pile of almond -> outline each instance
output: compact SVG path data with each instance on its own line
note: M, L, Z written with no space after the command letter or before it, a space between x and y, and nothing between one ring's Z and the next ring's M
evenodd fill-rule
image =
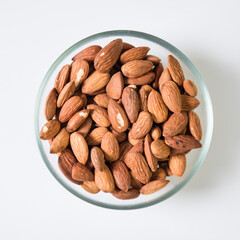
M103 48L97 45L90 46L80 52L72 58L73 62L62 67L55 80L54 88L50 91L45 104L45 115L47 122L43 127L40 133L40 139L49 140L50 146L50 153L58 154L58 165L64 176L90 193L107 192L120 199L132 199L138 197L140 193L144 195L153 193L166 186L170 182L165 177L173 175L181 177L186 169L186 154L192 149L201 147L202 130L200 120L197 114L193 111L200 103L196 97L197 93L197 88L191 80L185 80L183 71L177 59L171 55L168 56L168 66L164 69L160 59L156 56L148 55L150 48L146 47L135 47L117 38Z

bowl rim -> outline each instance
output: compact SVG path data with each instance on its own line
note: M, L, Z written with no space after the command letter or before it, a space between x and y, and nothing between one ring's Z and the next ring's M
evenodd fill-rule
M203 163L205 159L210 146L212 137L213 129L213 112L211 98L209 92L205 83L200 74L196 68L190 60L182 52L172 45L166 41L160 38L153 35L142 32L130 30L112 30L98 33L87 37L81 40L74 44L66 50L56 59L47 72L44 77L37 94L35 106L35 113L34 122L36 138L39 150L43 160L45 164L51 173L60 184L74 195L83 200L94 205L110 209L125 210L138 209L148 207L156 204L167 199L176 193L186 185L192 178L199 169ZM155 43L162 46L170 51L185 63L186 66L191 69L195 76L200 86L204 96L207 106L206 112L207 114L207 125L205 135L206 133L206 139L204 144L198 157L198 159L194 167L188 176L181 182L175 187L167 193L162 196L156 198L147 202L125 205L117 205L106 203L99 202L91 199L83 195L71 188L59 177L57 173L49 163L46 155L43 150L42 142L39 136L40 129L38 124L40 107L40 101L45 87L52 73L58 66L61 61L68 55L78 48L90 41L93 41L103 37L115 37L113 36L131 37L135 37L147 40Z

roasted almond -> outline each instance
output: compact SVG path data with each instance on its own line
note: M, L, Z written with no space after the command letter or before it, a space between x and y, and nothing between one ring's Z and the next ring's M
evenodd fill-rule
M140 101L140 110L143 111L147 112L148 110L147 104L148 105L147 101L148 97L148 93L146 91L142 86L140 90L139 89Z
M66 101L67 100L71 97L73 96L75 89L75 84L72 82L70 82L66 84L60 93L57 99L57 107L60 108L61 108Z
M81 183L81 187L86 191L92 194L95 194L99 192L100 191L95 182L96 181L84 181L82 185Z
M87 135L86 140L89 146L96 146L100 144L104 135L108 132L108 129L104 127L98 127L94 129Z
M67 63L67 65L63 66L59 73L58 74L55 80L54 87L59 95L59 93L60 93L66 84L68 80L70 71L70 67Z
M172 173L176 176L181 177L185 171L186 167L186 158L185 154L177 154L179 155L170 156L169 163L169 167Z
M155 180L153 181L152 181L145 185L141 188L140 193L144 195L152 194L158 191L164 187L169 183L169 180Z
M161 59L156 56L152 55L147 55L145 58L145 60L149 60L150 61L155 65L159 64L161 60Z
M93 147L91 150L91 158L94 168L100 171L103 171L105 166L104 154L101 149L97 147Z
M129 50L130 49L135 47L133 45L126 42L123 42L122 52Z
M131 85L135 85L139 86L151 83L155 78L155 73L153 72L149 72L139 77L130 77L126 78L124 82L125 82L125 84Z
M75 60L79 59L85 60L89 62L95 61L94 60L97 54L102 48L101 46L97 45L93 45L91 46L90 46L84 49L77 54L72 58L73 61L77 61Z
M106 127L110 126L110 123L107 111L105 108L99 106L94 104L89 104L91 105L87 105L87 109L91 110L90 113L91 117L98 125L102 127Z
M155 75L155 79L152 85L155 90L156 88L156 91L159 87L159 79L164 69L164 68L161 62L155 66L154 69Z
M139 143L144 141L144 137L136 139L134 138L133 137L130 131L128 135L128 140L131 144L132 145L134 146Z
M160 167L152 174L151 181L163 179L165 179L167 175L166 174L166 170L165 172L164 168Z
M40 138L44 140L52 139L60 130L61 126L59 122L56 120L51 120L47 122L43 127L40 133Z
M114 190L113 195L115 197L122 200L126 200L133 199L137 198L140 194L139 190L135 189L133 189L129 190L128 192L126 192L119 190Z
M130 150L132 147L132 146L128 141L124 141L126 142L121 143L119 147L120 149L120 159L118 160L123 160L125 156Z
M93 99L96 103L98 105L101 107L108 108L109 99L110 99L108 95L105 93L100 94L96 95Z
M89 132L92 126L92 120L89 116L81 125L77 130L78 134L79 132L83 137L87 137L86 136Z
M65 128L63 128L55 137L51 145L50 149L50 153L56 153L61 152L68 146L69 142L69 134Z
M202 129L200 119L196 113L192 111L191 110L188 114L189 120L189 129L192 135L196 140L200 141L202 138Z
M184 78L184 74L180 64L176 58L171 55L169 55L168 58L168 68L172 78L179 86L183 84Z
M161 127L155 126L151 129L150 134L150 135L153 140L156 140L160 138L162 134L162 132L160 128Z
M93 172L92 174L91 170L81 163L75 163L72 169L72 178L78 181L93 181L94 177L93 176Z
M121 133L115 130L114 128L110 127L111 129L111 131L115 136L118 142L120 143L126 140L127 136L126 132L121 132Z
M109 97L114 98L112 99L117 99L121 98L123 87L124 89L124 82L123 77L121 72L120 71L116 73L111 77L111 78L109 82L106 87L106 91Z
M181 94L182 106L182 110L185 111L191 111L198 107L200 103L198 99L191 96L185 95L186 94L182 95Z
M159 92L161 89L162 85L168 81L172 81L171 75L170 75L168 67L166 67L162 73L159 79Z
M154 140L151 144L151 150L153 154L156 158L165 158L169 156L170 154L170 150L169 146L165 144L164 140L156 139L158 140Z
M56 91L55 89L52 89L49 93L46 99L45 103L45 107L44 112L46 120L48 121L52 119L56 113L57 102L57 98Z
M134 189L140 190L142 188L143 184L137 179L133 176L131 172L130 171L131 181L131 187Z
M197 88L193 82L194 81L188 80L184 80L183 83L183 87L186 93L191 96L193 97L197 96L198 91Z

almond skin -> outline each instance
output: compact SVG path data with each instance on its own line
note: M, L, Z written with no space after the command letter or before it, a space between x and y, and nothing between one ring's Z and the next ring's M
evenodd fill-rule
M112 173L115 180L116 186L121 190L125 192L127 192L129 189L131 185L131 180L129 172L124 162L122 161L115 161L117 162L113 162L111 166Z
M163 170L165 169L160 167L152 174L151 181L163 179L165 179L167 175L165 170Z
M133 199L137 198L140 194L139 190L135 189L132 189L127 192L122 191L118 190L114 190L113 195L115 197L122 200L126 200Z
M166 120L168 116L168 110L159 92L152 90L149 95L148 98L148 102L147 100L148 106L148 111L152 114L153 120L154 122L159 123L166 121Z
M162 85L168 81L172 81L172 80L168 67L166 67L162 73L159 79L159 92L161 89Z
M185 154L177 154L179 155L170 156L169 163L169 167L171 171L173 174L174 175L180 177L184 174L186 167L186 158Z
M72 169L72 178L78 181L93 181L94 177L93 176L93 172L92 174L91 170L81 163L75 163Z
M65 128L63 128L55 137L51 145L50 149L50 153L56 153L61 152L68 146L69 142L69 134Z
M133 176L131 172L130 171L131 181L131 187L134 189L140 190L142 188L143 184Z
M75 84L72 82L70 82L66 84L60 93L57 99L57 107L60 108L61 108L66 101L71 97L72 97L75 91Z
M130 150L132 147L132 146L128 141L124 141L126 142L121 143L119 147L120 149L120 159L118 160L123 160L125 156Z
M46 99L45 103L45 107L44 112L46 120L48 121L52 119L56 113L57 101L57 97L56 90L54 89L52 89L49 93Z
M144 137L142 138L134 139L132 136L131 132L129 132L128 136L128 140L131 144L132 145L134 146L139 143L144 141Z
M40 138L44 140L52 139L60 130L61 126L59 122L56 120L51 120L47 122L43 127L40 133Z
M163 140L157 139L159 140L154 140L151 144L151 150L153 154L156 158L165 158L169 156L170 154L170 150L169 146L165 144L164 140Z
M59 95L59 93L60 93L66 84L68 80L70 71L70 67L67 63L67 65L63 66L59 73L58 74L55 80L54 87Z
M143 111L147 112L148 110L148 103L147 98L148 100L148 95L149 95L143 87L141 87L140 91L139 89L140 101L140 110Z
M88 108L86 109L91 110L90 113L91 117L99 126L104 127L109 127L110 125L110 123L107 111L105 108L99 106L94 104L91 104L86 107Z
M166 137L170 136L174 136L182 132L186 127L188 123L188 117L186 112L181 112L179 113L173 113L170 117L163 125L163 136Z
M107 72L114 66L117 61L122 50L123 44L122 39L117 39L112 41L99 51L94 60L94 66L97 71L102 72Z
M89 65L87 61L85 60L78 59L72 63L71 71L70 76L70 81L73 82L74 82L76 90L77 88L78 90L80 86L84 81L87 77L89 73Z
M120 55L120 61L123 65L124 64L130 61L135 60L140 60L145 58L147 54L150 49L149 47L135 47L137 48L132 48L126 51Z
M126 132L121 132L121 133L116 131L115 129L111 127L111 131L115 136L118 142L120 143L126 140L127 136Z
M98 171L100 170L95 169L95 182L98 188L104 192L113 192L115 188L114 180L111 172L107 166L105 164L104 170L102 171Z
M81 125L77 130L78 134L79 132L83 137L87 137L86 136L89 132L92 126L92 120L89 116Z
M178 61L176 58L171 55L169 55L168 58L168 68L172 78L180 87L183 83L184 79L184 74L179 62Z
M139 77L145 74L151 70L153 66L152 62L145 60L134 60L129 62L128 62L121 67L122 73L127 77Z
M159 64L161 60L161 59L156 56L152 55L147 55L145 58L145 60L149 60L150 61L155 65Z
M133 123L137 120L139 111L140 109L140 101L139 96L137 91L136 86L128 86L123 90L122 97L122 103L129 119L131 123Z
M189 121L189 129L192 135L196 140L200 141L202 138L202 129L200 119L196 113L192 111L188 113Z
M126 42L123 42L122 52L129 50L130 49L135 47L133 45Z
M164 69L164 68L161 62L160 63L156 65L154 69L155 75L155 79L152 85L154 89L158 89L159 87L159 79Z
M141 194L146 195L152 194L158 191L164 187L169 183L169 180L154 180L156 181L152 181L142 187L140 191Z
M183 87L186 93L191 96L193 97L197 96L198 91L197 88L193 82L194 81L188 80L184 80L183 83Z
M73 61L77 61L75 60L79 59L85 60L89 62L95 61L94 60L97 54L102 48L101 46L97 45L93 45L91 46L90 46L84 49L77 54L72 58Z
M87 135L86 140L89 146L95 146L100 144L104 135L108 132L108 129L104 127L99 127L94 129Z
M81 183L81 187L86 191L92 194L96 194L100 191L95 182L96 181L84 181L82 185Z
M80 133L76 132L75 132L71 134L70 138L70 142L72 149L73 152L78 161L79 162L83 164L87 164L86 163L88 159L89 151L88 146L84 138Z
M182 110L185 111L191 111L198 107L200 103L198 99L187 95L181 95L182 105Z
M154 140L156 140L160 138L162 134L162 133L161 129L157 126L155 126L151 129L150 134L151 138Z
M106 160L109 161L115 161L119 159L120 150L119 149L119 145L117 140L113 133L109 132L107 132L103 137L101 143L101 148L104 154Z
M161 92L162 98L164 102L168 108L170 110L173 112L180 112L182 109L182 102L180 92L178 86L172 81L168 81L162 85L160 90Z
M116 72L111 78L109 82L106 87L106 91L109 97L114 98L112 99L117 99L121 98L123 87L124 89L124 82L123 77L121 72Z
M111 99L109 101L108 109L108 113L109 119L113 128L117 131L119 132L123 132L127 130L129 125L129 122L126 114L124 110L123 109L120 104L119 104L115 101Z
M104 154L101 149L97 147L93 147L91 150L91 158L94 168L100 171L103 171L105 166Z
M97 105L101 107L108 108L109 100L110 99L108 95L105 93L100 94L96 95L93 99L96 103Z
M139 77L132 78L130 77L125 79L125 84L131 85L135 85L139 86L151 83L155 78L155 73L153 72L149 72Z

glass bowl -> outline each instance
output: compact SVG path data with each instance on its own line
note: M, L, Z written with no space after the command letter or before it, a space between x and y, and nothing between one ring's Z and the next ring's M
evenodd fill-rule
M37 142L43 159L49 170L59 183L74 195L87 202L102 207L114 209L135 209L142 208L156 204L170 197L181 189L193 176L198 170L202 164L205 158L209 148L212 136L213 128L213 118L212 105L208 90L198 71L188 58L179 50L167 42L157 37L145 33L125 30L118 30L99 33L86 38L78 42L66 50L52 65L49 69L44 78L39 89L36 101L35 116L35 127ZM64 177L58 167L57 156L49 153L49 145L48 141L42 141L39 137L39 132L46 121L44 115L44 106L47 95L53 87L54 81L57 74L63 65L70 63L73 56L81 50L88 46L97 44L103 46L112 40L117 38L121 38L126 42L130 43L136 46L147 46L151 49L149 53L160 57L164 66L167 66L167 56L171 54L177 57L184 71L185 77L194 81L198 89L198 93L197 97L201 103L199 107L195 110L200 117L203 131L202 148L191 151L187 156L187 167L184 174L181 178L170 176L170 182L166 187L151 195L140 195L137 199L127 200L121 200L117 199L110 194L100 192L97 194L91 194L87 192L78 185L72 183Z

